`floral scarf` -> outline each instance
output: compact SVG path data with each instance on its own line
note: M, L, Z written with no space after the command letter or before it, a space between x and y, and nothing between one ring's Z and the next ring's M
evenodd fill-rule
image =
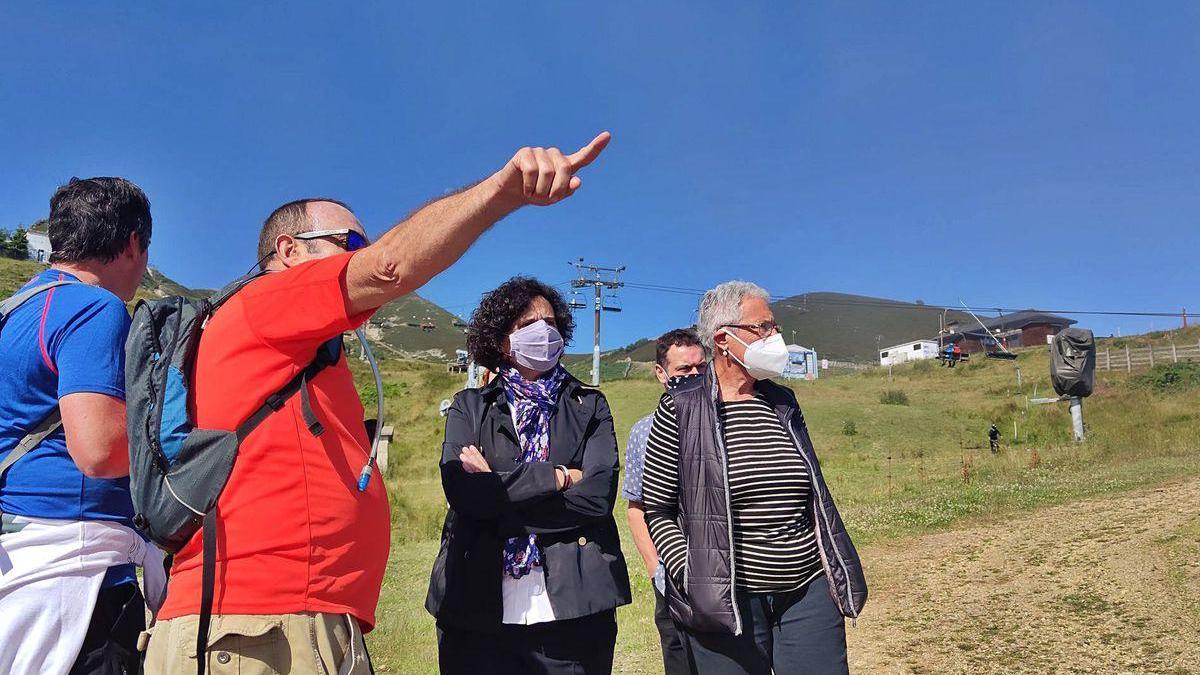
M509 405L515 413L516 429L522 452L517 461L524 463L546 461L549 453L549 421L555 411L560 391L567 378L567 372L560 365L544 376L532 381L525 380L516 369L511 367L505 368L500 373L505 395ZM515 580L531 573L533 566L541 566L541 555L534 535L507 539L503 554L504 573Z

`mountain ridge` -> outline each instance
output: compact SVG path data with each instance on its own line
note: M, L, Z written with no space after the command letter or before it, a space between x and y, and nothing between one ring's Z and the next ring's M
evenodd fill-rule
M460 318L414 292L389 303L377 311L368 324L368 333L372 339L385 345L387 350L396 356L431 361L442 361L454 358L455 350L466 346L462 328L453 325L460 322ZM216 291L209 289L193 289L176 282L157 268L149 266L138 288L130 308L139 300L178 295L197 299L207 297ZM39 272L48 268L47 264L34 261L0 258L0 298L8 297Z
M826 291L796 295L773 302L772 307L786 341L815 349L820 358L865 363L877 363L877 350L917 339L936 339L943 314L948 321L971 326L974 321L966 312L926 306L922 303ZM368 335L395 356L430 361L445 361L454 359L456 350L465 348L464 322L462 318L413 292L378 309L368 324ZM212 290L191 289L176 282L156 268L149 268L138 290L137 299L161 297L177 294L193 297L206 297ZM0 260L0 297L6 297L45 265L31 261ZM603 353L604 362L623 361L652 362L655 355L654 335ZM570 365L591 360L590 352L568 354L564 360ZM590 335L580 337L583 343L590 343Z
M922 303L827 291L796 295L772 302L771 306L786 342L800 345L816 350L819 358L864 363L878 363L878 349L921 339L937 339L943 313L941 308L927 306ZM629 359L642 362L653 361L655 356L654 337L646 337L624 346L602 353L602 360L609 361ZM945 310L945 321L973 326L974 320L965 311ZM590 353L569 355L571 361L590 360Z

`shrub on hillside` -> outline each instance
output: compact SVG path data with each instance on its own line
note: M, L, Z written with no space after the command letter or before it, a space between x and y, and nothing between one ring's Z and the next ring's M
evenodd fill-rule
M901 390L886 390L880 394L880 403L888 405L909 405L909 399L906 393Z
M1168 364L1161 364L1131 379L1131 383L1135 386L1161 393L1172 391L1178 391L1200 386L1200 363L1186 362Z
M846 436L854 436L858 434L856 424L853 420L845 420L842 429L842 434Z
M12 259L23 260L28 257L28 241L25 229L19 227L10 235L5 231L0 239L0 255Z

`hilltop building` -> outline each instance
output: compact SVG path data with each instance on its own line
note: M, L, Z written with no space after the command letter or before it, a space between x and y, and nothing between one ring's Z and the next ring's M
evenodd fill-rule
M789 353L789 361L782 375L785 379L795 379L814 380L818 378L819 374L817 353L812 349L796 344L792 344L787 346Z
M39 262L48 262L52 247L47 233L31 230L26 233L28 244L28 257Z
M893 366L913 361L936 358L938 354L938 344L936 340L917 340L889 347L879 351L879 362L881 366Z
M967 327L959 332L952 333L945 339L948 344L958 343L963 351L969 353L992 350L999 341L1010 349L1023 346L1045 345L1050 337L1078 322L1068 318L1034 310L1024 310L1019 312L983 320L984 328L977 325L973 328Z
M13 230L24 230L27 243L26 250L26 258L40 262L48 262L52 249L48 234L47 223L46 219L41 219L27 228L20 224Z

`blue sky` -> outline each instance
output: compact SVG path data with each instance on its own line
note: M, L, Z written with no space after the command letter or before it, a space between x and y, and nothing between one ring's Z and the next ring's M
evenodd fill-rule
M186 285L216 287L252 265L258 226L274 206L297 196L329 195L351 202L370 232L378 234L429 198L492 173L523 144L574 148L605 128L615 135L609 150L585 173L583 189L564 205L519 211L488 233L464 258L421 293L458 313L468 313L480 294L514 273L531 273L555 284L569 279L572 258L628 266L628 280L703 289L730 277L755 280L777 295L829 290L935 303L1101 310L1200 311L1200 284L1195 273L1200 237L1200 6L1194 3L652 3L544 3L359 5L333 8L299 3L3 4L0 18L0 228L43 217L54 188L74 175L124 175L138 182L151 197L156 222L151 262ZM623 314L605 316L606 348L691 321L695 297L626 289ZM1099 334L1173 326L1173 319L1080 318Z

